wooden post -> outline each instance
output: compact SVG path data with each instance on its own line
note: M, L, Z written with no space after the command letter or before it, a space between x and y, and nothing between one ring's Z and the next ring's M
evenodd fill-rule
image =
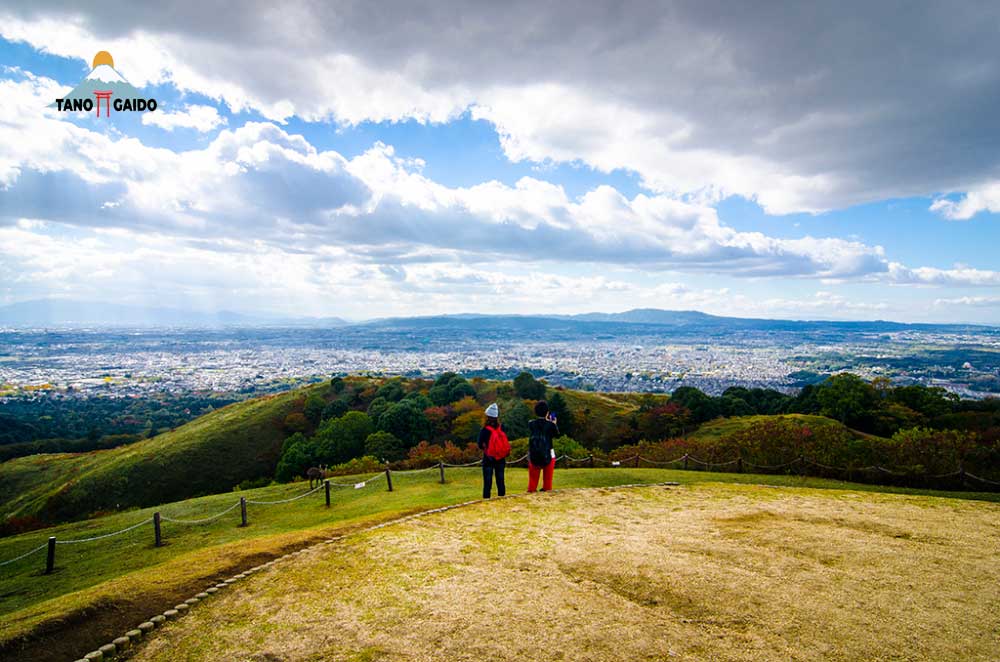
M56 537L53 536L48 538L48 545L46 565L46 569L45 574L50 574L54 571L56 543Z
M638 468L639 466L640 460L640 456L637 454L635 457L635 468Z
M688 456L686 453L683 457L683 468L684 470L688 470Z
M959 470L959 476L958 474L959 482L959 487L964 489L966 482L966 472L964 468L964 463L960 463Z
M742 457L739 457L737 461L737 472L739 473L743 473L743 462Z
M240 527L245 527L248 525L247 510L247 505L245 497L240 497L241 522Z
M590 468L594 468L594 458L592 454L590 454L588 460L589 458L589 466Z
M389 493L393 491L391 476L391 472L388 466L385 470L385 474L387 479L388 489Z
M444 464L443 462L439 462L440 482L441 484L445 484L445 471Z
M330 482L327 478L324 482L325 486L325 504L328 509L331 504L331 487Z
M153 517L154 531L154 547L162 547L161 519L160 512L155 512Z

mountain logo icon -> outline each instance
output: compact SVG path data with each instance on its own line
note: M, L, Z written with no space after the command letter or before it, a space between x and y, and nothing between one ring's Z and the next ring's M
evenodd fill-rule
M100 51L94 56L90 73L68 94L63 98L56 100L54 104L59 111L92 111L96 106L96 115L100 118L103 108L106 117L110 117L112 108L116 112L142 112L155 111L158 105L155 99L145 97L115 69L113 57L106 51Z

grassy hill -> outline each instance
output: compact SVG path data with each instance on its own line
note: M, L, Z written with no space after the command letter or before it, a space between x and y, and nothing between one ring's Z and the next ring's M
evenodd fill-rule
M244 480L273 475L283 441L288 434L282 423L292 411L301 411L304 399L315 393L327 399L332 397L329 382L229 405L156 437L119 448L76 454L49 454L30 456L0 463L0 494L12 496L0 502L0 521L12 520L15 528L26 528L136 507L145 507L229 490ZM602 438L638 407L638 396L624 395L615 396L566 390L562 392L572 411L586 412L592 423L581 433L584 438ZM385 382L379 379L351 378L352 387L359 391ZM487 383L485 389L496 388Z
M783 419L797 422L815 429L826 428L833 430L848 432L858 438L870 437L870 435L850 430L838 421L823 416L802 414L787 414L779 416L763 415L755 415L716 419L703 424L688 437L692 440L699 442L711 442L723 439L737 432L747 429L756 424Z
M234 404L212 412L172 431L124 447L78 454L35 455L0 463L0 493L11 496L0 502L0 519L19 518L51 522L75 518L99 512L146 506L229 490L243 480L268 475L272 472L286 434L281 423L307 393L324 389L329 385L316 385L284 393Z

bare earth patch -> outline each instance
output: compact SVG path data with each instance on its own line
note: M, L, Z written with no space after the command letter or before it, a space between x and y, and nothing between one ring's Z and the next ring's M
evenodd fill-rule
M316 549L234 586L155 635L132 659L143 660L245 660L257 662L396 660L577 660L996 660L1000 654L1000 505L951 499L717 484L674 488L598 489L493 501L400 524Z

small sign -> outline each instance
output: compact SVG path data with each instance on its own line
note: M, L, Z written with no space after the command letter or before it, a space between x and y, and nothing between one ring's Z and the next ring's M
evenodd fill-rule
M359 482L361 483L357 483L354 485L354 489L361 489L365 487L366 486L366 482Z
M612 461L612 466L620 466L620 461Z

